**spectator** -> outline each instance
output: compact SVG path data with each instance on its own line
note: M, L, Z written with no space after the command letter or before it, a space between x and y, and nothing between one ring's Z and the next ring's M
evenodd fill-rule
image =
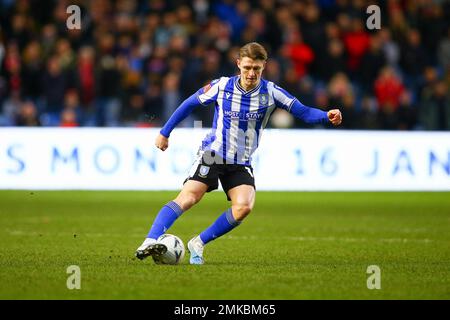
M56 53L55 53L58 58L60 67L61 67L63 71L67 72L71 70L75 67L76 63L76 56L71 46L71 44L67 39L63 38L60 38L56 43L55 49Z
M181 5L176 9L176 13L179 24L183 35L188 38L195 37L198 28L197 27L193 20L193 13L190 7L186 5Z
M310 46L303 42L303 38L301 33L298 27L294 24L289 27L289 29L287 32L287 39L282 49L283 55L286 58L288 58L294 69L298 78L305 76L308 72L308 68L310 64L314 61L315 56L313 51Z
M303 33L305 43L309 44L313 50L316 54L322 47L325 37L325 32L322 21L320 21L320 9L316 4L310 3L301 11L305 14L302 15L302 35Z
M44 116L43 125L49 126L53 126L59 123L60 112L62 111L65 93L69 86L69 79L67 74L61 68L59 59L56 55L49 58L43 78L42 82L43 88L43 95L45 103Z
M434 68L430 66L426 67L423 73L423 82L421 85L420 90L418 90L419 94L419 99L421 98L425 98L431 96L434 90L434 88L439 79L438 71Z
M381 69L386 63L384 52L382 50L382 42L381 38L379 34L373 34L370 38L370 44L369 49L362 58L359 76L365 92L369 91L371 94L372 84L375 80Z
M270 59L272 60L267 61L266 67L264 72L265 72L264 78L268 80L271 81L275 83L281 83L281 72L280 65L278 61L274 59ZM233 73L228 73L231 74L235 74Z
M8 98L4 100L3 106L2 113L0 117L1 125L6 126L14 126L18 124L16 123L22 103L21 99L20 98L20 94L17 90L16 92L12 92Z
M338 73L332 77L329 83L328 88L328 94L330 98L330 105L338 105L342 104L342 102L345 96L348 95L354 96L354 90L347 76L343 73Z
M375 82L375 86L374 87L375 93L379 107L378 111L379 115L379 120L381 128L384 129L393 130L398 128L398 109L400 105L402 95L405 93L405 88L399 77L395 73L391 67L384 67L381 71L379 76Z
M62 127L75 127L79 126L79 123L77 121L77 116L73 109L64 109L61 114L61 121L59 126Z
M315 100L314 83L311 77L303 77L299 82L297 90L299 99L300 99L302 103L308 106L315 106ZM300 120L294 117L294 127L297 128L310 128L315 126L313 125L307 124ZM324 106L323 104L320 106Z
M389 20L388 24L392 35L393 40L397 43L401 43L404 39L409 27L406 20L402 10L398 5L398 1L397 3L393 1L389 6Z
M200 69L193 75L193 79L194 79L191 83L192 88L191 92L197 90L205 85L209 82L219 77L221 57L219 53L215 50L208 50L204 52L204 57ZM205 123L211 123L214 112L213 108L209 108L206 113L202 110L194 110L193 115L201 120ZM166 115L170 116L171 112ZM176 84L179 85L179 83ZM193 121L190 122L193 123Z
M158 80L149 83L148 87L145 94L145 101L146 109L148 112L147 116L148 120L150 126L164 126L163 119L163 108L162 89L161 84Z
M362 58L369 48L370 43L370 39L368 34L364 29L363 22L356 18L351 19L351 26L349 31L344 34L343 39L348 55L347 66L350 72L354 75L361 69L360 66Z
M20 50L24 49L30 40L31 36L31 33L29 29L30 24L30 20L28 19L26 15L18 13L20 14L15 14L12 18L11 24L12 28L11 32L10 39L17 43Z
M150 125L146 116L147 112L145 108L145 100L143 95L138 88L133 88L128 92L126 99L126 103L124 103L127 107L123 109L122 114L122 121L126 126L135 127L146 127L150 126Z
M422 14L418 15L419 25L419 29L421 36L423 45L426 52L426 57L429 63L435 64L437 61L437 54L439 43L441 38L446 32L448 28L448 20L446 23L444 15L444 10L442 6L435 2L431 2L426 6L422 10Z
M344 47L342 42L338 39L333 39L328 42L325 53L318 56L317 76L324 81L328 81L337 73L342 73L346 71L346 67Z
M440 65L442 66L443 70L450 70L450 25L447 29L447 35L440 41L438 49L438 60Z
M329 83L328 89L329 103L330 106L342 106L342 111L344 117L345 115L347 120L344 127L344 128L349 129L353 129L357 127L357 114L355 108L355 93L353 88L347 76L343 73L338 73L332 77Z
M283 9L280 8L276 10L275 7L275 0L260 0L261 8L263 11L266 18L266 26L271 26L266 31L264 35L264 41L266 44L266 48L271 52L278 52L282 44L282 39L279 34L282 34L282 28L280 23L277 18L277 14Z
M379 112L378 109L378 105L375 98L374 98L369 95L365 95L362 99L361 104L361 110L359 114L359 118L357 128L360 129L379 129L381 128L378 117Z
M22 75L24 80L23 83L23 90L22 92L24 97L29 98L36 102L39 98L41 93L41 78L43 66L42 63L42 57L41 46L38 41L33 41L28 44L24 50L23 59L23 66Z
M382 28L379 32L379 34L381 41L382 48L387 64L395 68L397 68L400 57L400 49L398 44L392 40L391 34L390 30L386 28Z
M96 83L97 87L96 90L97 94L95 102L95 125L100 126L118 126L121 111L120 96L121 74L117 67L116 60L110 55L105 55L101 57L97 72L96 73Z
M17 115L16 122L17 126L40 126L40 121L39 121L36 107L33 102L29 101L23 103L20 107L19 112Z
M397 109L400 103L400 98L403 93L405 89L403 84L399 77L395 73L392 67L387 66L383 68L375 82L374 89L377 100L380 110L393 109L389 111Z
M419 113L419 123L424 129L429 130L450 130L450 97L448 87L444 81L439 81L434 85L433 90L430 95L424 96L421 102L421 107Z
M57 31L55 25L51 24L47 24L42 27L40 42L42 46L42 51L43 57L47 58L46 59L50 56L53 49L57 40Z
M22 82L23 84L21 73L22 67L22 63L20 55L19 46L14 42L12 42L7 45L6 50L3 67L4 67L5 78L7 91L13 94L16 93L20 94L22 90Z
M413 96L411 92L406 89L400 97L400 104L397 110L397 115L398 123L396 129L403 130L411 130L415 127L416 119L417 108L414 104Z
M169 73L164 77L163 82L162 92L163 108L163 122L167 121L179 105L181 102L181 94L179 88L179 76L174 73Z
M284 77L281 83L281 86L286 90L292 94L293 96L301 98L300 97L300 82L297 75L296 70L292 69L287 69L284 74Z
M266 32L269 32L266 29L266 21L264 13L262 10L252 10L248 15L247 21L248 21L247 27L243 30L241 38L241 43L246 43L250 42L255 41L263 42L265 38Z
M88 113L83 110L80 103L80 99L78 93L75 89L67 91L64 98L64 108L61 115L60 127L64 122L68 126L76 126L87 125L91 126L94 125L90 118Z
M95 96L94 89L95 89L94 68L94 51L92 47L84 47L80 49L78 57L76 73L77 77L77 85L80 96L81 103L88 108L94 100Z
M418 83L418 77L422 74L425 67L428 63L427 55L421 44L421 35L417 30L413 29L407 33L407 38L406 43L403 44L401 48L401 54L400 65L406 77L405 78L407 85L410 86L414 90L416 90Z
M231 75L235 75L238 73L238 69L236 65L236 59L238 58L239 54L239 47L234 46L227 51L226 58L222 66L222 69L221 74ZM267 62L266 71L266 76L271 72L267 70L272 68L268 65L273 63L277 64L276 60L271 60Z
M245 17L249 11L249 5L244 1L240 1L236 4L230 0L223 0L217 2L213 7L213 11L217 16L221 20L227 22L231 30L231 37L233 41L238 41L242 32L246 25L246 19Z

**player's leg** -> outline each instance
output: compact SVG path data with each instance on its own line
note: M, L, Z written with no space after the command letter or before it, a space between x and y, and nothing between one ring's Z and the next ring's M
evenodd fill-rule
M183 188L176 198L173 200L183 211L187 211L189 209L201 200L204 195L208 190L208 186L205 183L194 180L189 180L184 184Z
M136 251L136 257L143 259L151 255L153 256L163 254L167 249L164 245L158 244L156 240L170 228L176 220L184 212L200 201L203 196L208 189L208 184L193 180L187 180L181 191L176 198L168 203L160 210L155 219L146 238L140 247Z
M209 187L201 182L193 180L189 180L184 184L182 189L176 198L165 205L158 214L148 234L147 238L157 239L169 229L175 221L181 214L189 209L194 205L199 202Z
M233 217L236 221L241 222L248 216L253 209L255 202L255 196L256 194L254 186L250 185L242 185L233 188L228 191L228 195L231 200L231 206Z
M242 221L251 211L254 205L255 199L255 190L253 186L247 185L242 185L233 188L228 191L228 196L231 200L232 204L230 208L217 218L215 222L197 236L192 239L188 242L188 249L191 255L190 260L191 264L204 264L203 254L204 246L211 241L216 239L229 232L239 225Z
M229 232L239 225L246 216L250 213L253 208L255 200L255 191L253 174L251 168L247 168L243 166L234 166L233 169L227 169L228 172L221 178L222 186L232 204L230 208L217 218L215 222L197 236L192 239L188 242L188 249L191 255L190 260L190 264L204 264L203 254L204 246L211 241Z

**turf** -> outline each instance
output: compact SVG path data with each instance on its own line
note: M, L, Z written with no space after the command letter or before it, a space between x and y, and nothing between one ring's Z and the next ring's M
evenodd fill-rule
M152 260L139 261L134 256L134 251L144 238L158 209L175 196L175 192L98 192L0 191L0 299L262 299L450 299L450 193L294 193L258 192L256 205L252 213L242 225L231 233L209 244L205 249L206 264L202 266L188 265L188 254L180 266L156 266ZM210 193L195 207L181 217L170 230L186 242L210 224L228 205L222 192ZM78 265L81 271L81 290L69 290L65 284L69 276L66 268L71 265ZM375 264L381 269L381 289L368 290L367 285L367 267Z

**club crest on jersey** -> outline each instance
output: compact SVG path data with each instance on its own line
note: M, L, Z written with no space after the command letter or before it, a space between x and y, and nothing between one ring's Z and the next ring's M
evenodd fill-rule
M260 94L259 96L259 100L261 105L267 105L268 103L268 94Z
M210 170L210 167L203 165L202 164L199 170L199 176L205 178L208 174Z

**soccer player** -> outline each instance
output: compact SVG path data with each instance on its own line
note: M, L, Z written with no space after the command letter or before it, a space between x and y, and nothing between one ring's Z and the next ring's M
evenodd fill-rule
M305 106L296 98L275 84L262 78L262 74L266 64L267 53L264 47L256 42L245 44L240 50L237 65L240 71L239 75L231 77L222 77L213 81L185 100L173 114L161 130L156 139L156 147L164 151L168 148L170 132L196 108L200 106L207 107L215 106L215 113L211 131L204 139L198 152L198 156L182 189L176 198L165 205L158 213L145 240L136 252L136 258L143 259L151 255L156 262L159 256L167 251L166 246L157 242L157 238L166 232L181 215L201 200L204 194L218 188L218 179L231 204L211 225L188 242L191 264L204 264L203 252L206 244L229 232L240 224L251 211L255 201L255 186L251 160L251 156L258 146L262 132L275 108L282 108L307 123L317 123L339 125L343 119L341 113L337 108L326 112L318 109Z

